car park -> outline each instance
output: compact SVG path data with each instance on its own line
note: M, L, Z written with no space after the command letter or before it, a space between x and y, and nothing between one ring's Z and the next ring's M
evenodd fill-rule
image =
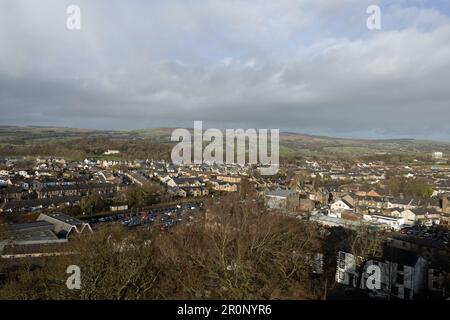
M124 225L127 225L133 220L130 218L127 219L122 221L123 226Z

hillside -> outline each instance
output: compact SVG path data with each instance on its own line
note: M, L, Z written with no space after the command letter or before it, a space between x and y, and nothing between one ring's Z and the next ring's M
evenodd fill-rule
M76 158L87 156L100 156L105 149L119 149L126 155L130 156L153 157L160 156L167 157L173 144L169 139L173 128L161 128L127 131L115 131L52 127L43 127L29 126L25 127L5 126L0 126L0 156L48 154L63 155ZM428 155L433 151L441 151L445 154L450 154L450 143L424 140L406 139L377 140L336 138L323 136L316 136L290 132L280 134L280 154L284 157L296 157L300 156L310 158L356 157L386 154L417 155Z

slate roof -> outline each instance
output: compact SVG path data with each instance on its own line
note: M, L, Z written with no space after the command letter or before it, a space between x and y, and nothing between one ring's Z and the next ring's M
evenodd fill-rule
M269 191L267 194L267 196L280 197L287 197L291 195L296 193L296 192L292 190L276 189L277 190Z

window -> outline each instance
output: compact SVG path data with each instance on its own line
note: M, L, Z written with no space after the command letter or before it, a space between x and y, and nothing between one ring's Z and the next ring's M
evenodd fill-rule
M403 285L404 281L404 275L402 274L397 274L397 276L396 283L402 285Z
M410 300L410 298L411 290L407 288L405 288L404 291L404 299L406 300Z
M339 279L340 281L344 281L345 277L345 273L340 271L339 272Z
M345 269L345 254L341 252L339 254L339 268L341 269Z
M392 294L396 296L400 295L399 294L399 288L397 286L393 286L392 289Z
M439 282L437 281L433 281L432 284L432 288L435 289L439 289L440 285L439 287Z
M403 270L404 272L404 266L402 264L398 264L397 269L397 270L402 272Z

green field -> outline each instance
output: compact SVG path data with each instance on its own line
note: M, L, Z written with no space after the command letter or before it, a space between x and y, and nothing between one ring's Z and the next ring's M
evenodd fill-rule
M69 159L80 159L84 157L93 157L97 159L105 159L118 160L126 158L168 158L174 143L170 141L171 128L160 128L129 131L115 131L46 127L22 127L0 126L0 157L19 155L45 155L64 156ZM353 158L386 155L418 156L427 157L434 151L441 151L445 154L450 154L450 143L424 140L405 139L385 140L347 139L307 135L296 133L280 133L280 156L284 158L311 158L316 159ZM109 149L119 149L122 153L113 157L103 156L103 152Z

